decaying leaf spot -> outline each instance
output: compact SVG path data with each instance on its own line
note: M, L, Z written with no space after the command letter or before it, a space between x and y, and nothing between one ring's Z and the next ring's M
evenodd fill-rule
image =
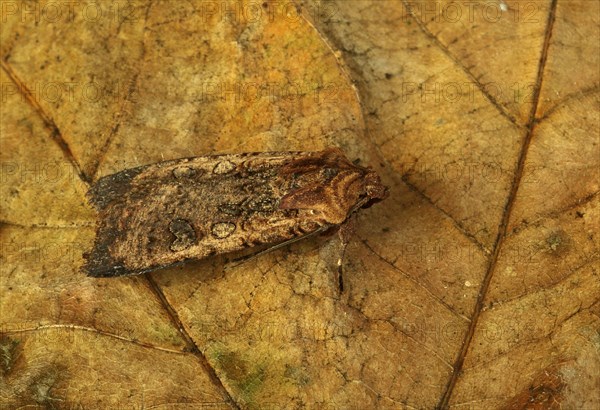
M188 259L200 259L263 244L278 246L312 234L338 227L360 208L366 207L387 197L387 189L373 170L353 164L339 149L330 149L318 152L275 152L220 155L197 157L162 162L124 171L100 179L88 193L91 203L100 211L93 250L85 255L84 272L96 277L138 274L173 265Z
M555 257L561 257L568 252L571 247L572 240L565 231L561 229L557 231L550 234L546 239L545 245L550 254Z
M565 391L567 385L560 374L560 366L550 366L535 377L530 386L529 386L512 398L509 401L503 408L506 409L534 409L561 408L561 404L565 398Z
M19 344L20 346L19 340L13 339L7 336L3 335L0 338L0 370L3 376L7 376L11 371L18 356L19 356L18 352Z
M44 368L31 380L27 390L30 396L36 403L45 405L49 408L53 408L55 407L52 403L64 401L62 398L56 397L52 394L56 387L63 375L64 371L64 367L59 365L53 365Z

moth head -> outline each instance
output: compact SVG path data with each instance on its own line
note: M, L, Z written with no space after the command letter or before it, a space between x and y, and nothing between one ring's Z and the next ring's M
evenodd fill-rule
M280 209L295 209L308 210L314 219L324 224L341 224L353 213L362 208L367 207L387 197L387 188L381 182L380 178L373 170L356 165L347 160L338 150L328 150L317 154L318 156L295 161L286 167L284 174L287 179L291 180L289 192L282 198L279 205Z
M363 180L364 182L364 194L366 201L362 207L366 208L386 198L389 194L388 187L382 184L381 180L378 174L373 171L369 169Z

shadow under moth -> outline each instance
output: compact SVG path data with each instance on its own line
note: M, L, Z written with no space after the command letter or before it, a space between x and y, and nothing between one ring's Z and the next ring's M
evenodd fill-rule
M215 155L171 160L125 170L99 179L88 192L89 200L99 212L93 249L84 255L86 262L82 270L94 277L109 277L144 273L184 262L262 245L276 247L308 236L340 227L358 210L385 198L388 191L374 171L354 164L345 157L341 150L333 148L317 152L273 152Z

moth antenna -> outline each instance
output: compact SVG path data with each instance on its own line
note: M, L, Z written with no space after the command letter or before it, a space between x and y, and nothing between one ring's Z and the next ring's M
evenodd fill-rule
M338 234L341 244L340 256L337 263L338 267L338 287L340 296L344 291L343 272L343 259L344 261L347 246L349 243L351 238L354 233L355 215L351 214L350 216L340 227Z
M340 296L342 294L344 290L343 275L343 260L345 256L345 251L347 246L347 242L346 244L342 244L342 248L340 257L338 260L338 288Z
M233 259L228 265L224 267L224 270L228 270L235 267L254 259L260 256L280 248L301 240L318 235L330 229L334 225L324 225L316 230L308 234L290 239L275 245L271 246L266 249L257 252L252 254Z

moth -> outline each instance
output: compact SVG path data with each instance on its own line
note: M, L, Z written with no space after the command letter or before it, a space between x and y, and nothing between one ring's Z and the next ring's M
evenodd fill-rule
M99 212L93 249L85 255L84 272L93 277L110 277L145 273L191 260L195 260L261 245L278 246L339 227L357 211L385 198L389 192L374 171L350 162L339 148L315 152L272 152L213 155L171 160L125 170L99 179L88 192L88 199Z

